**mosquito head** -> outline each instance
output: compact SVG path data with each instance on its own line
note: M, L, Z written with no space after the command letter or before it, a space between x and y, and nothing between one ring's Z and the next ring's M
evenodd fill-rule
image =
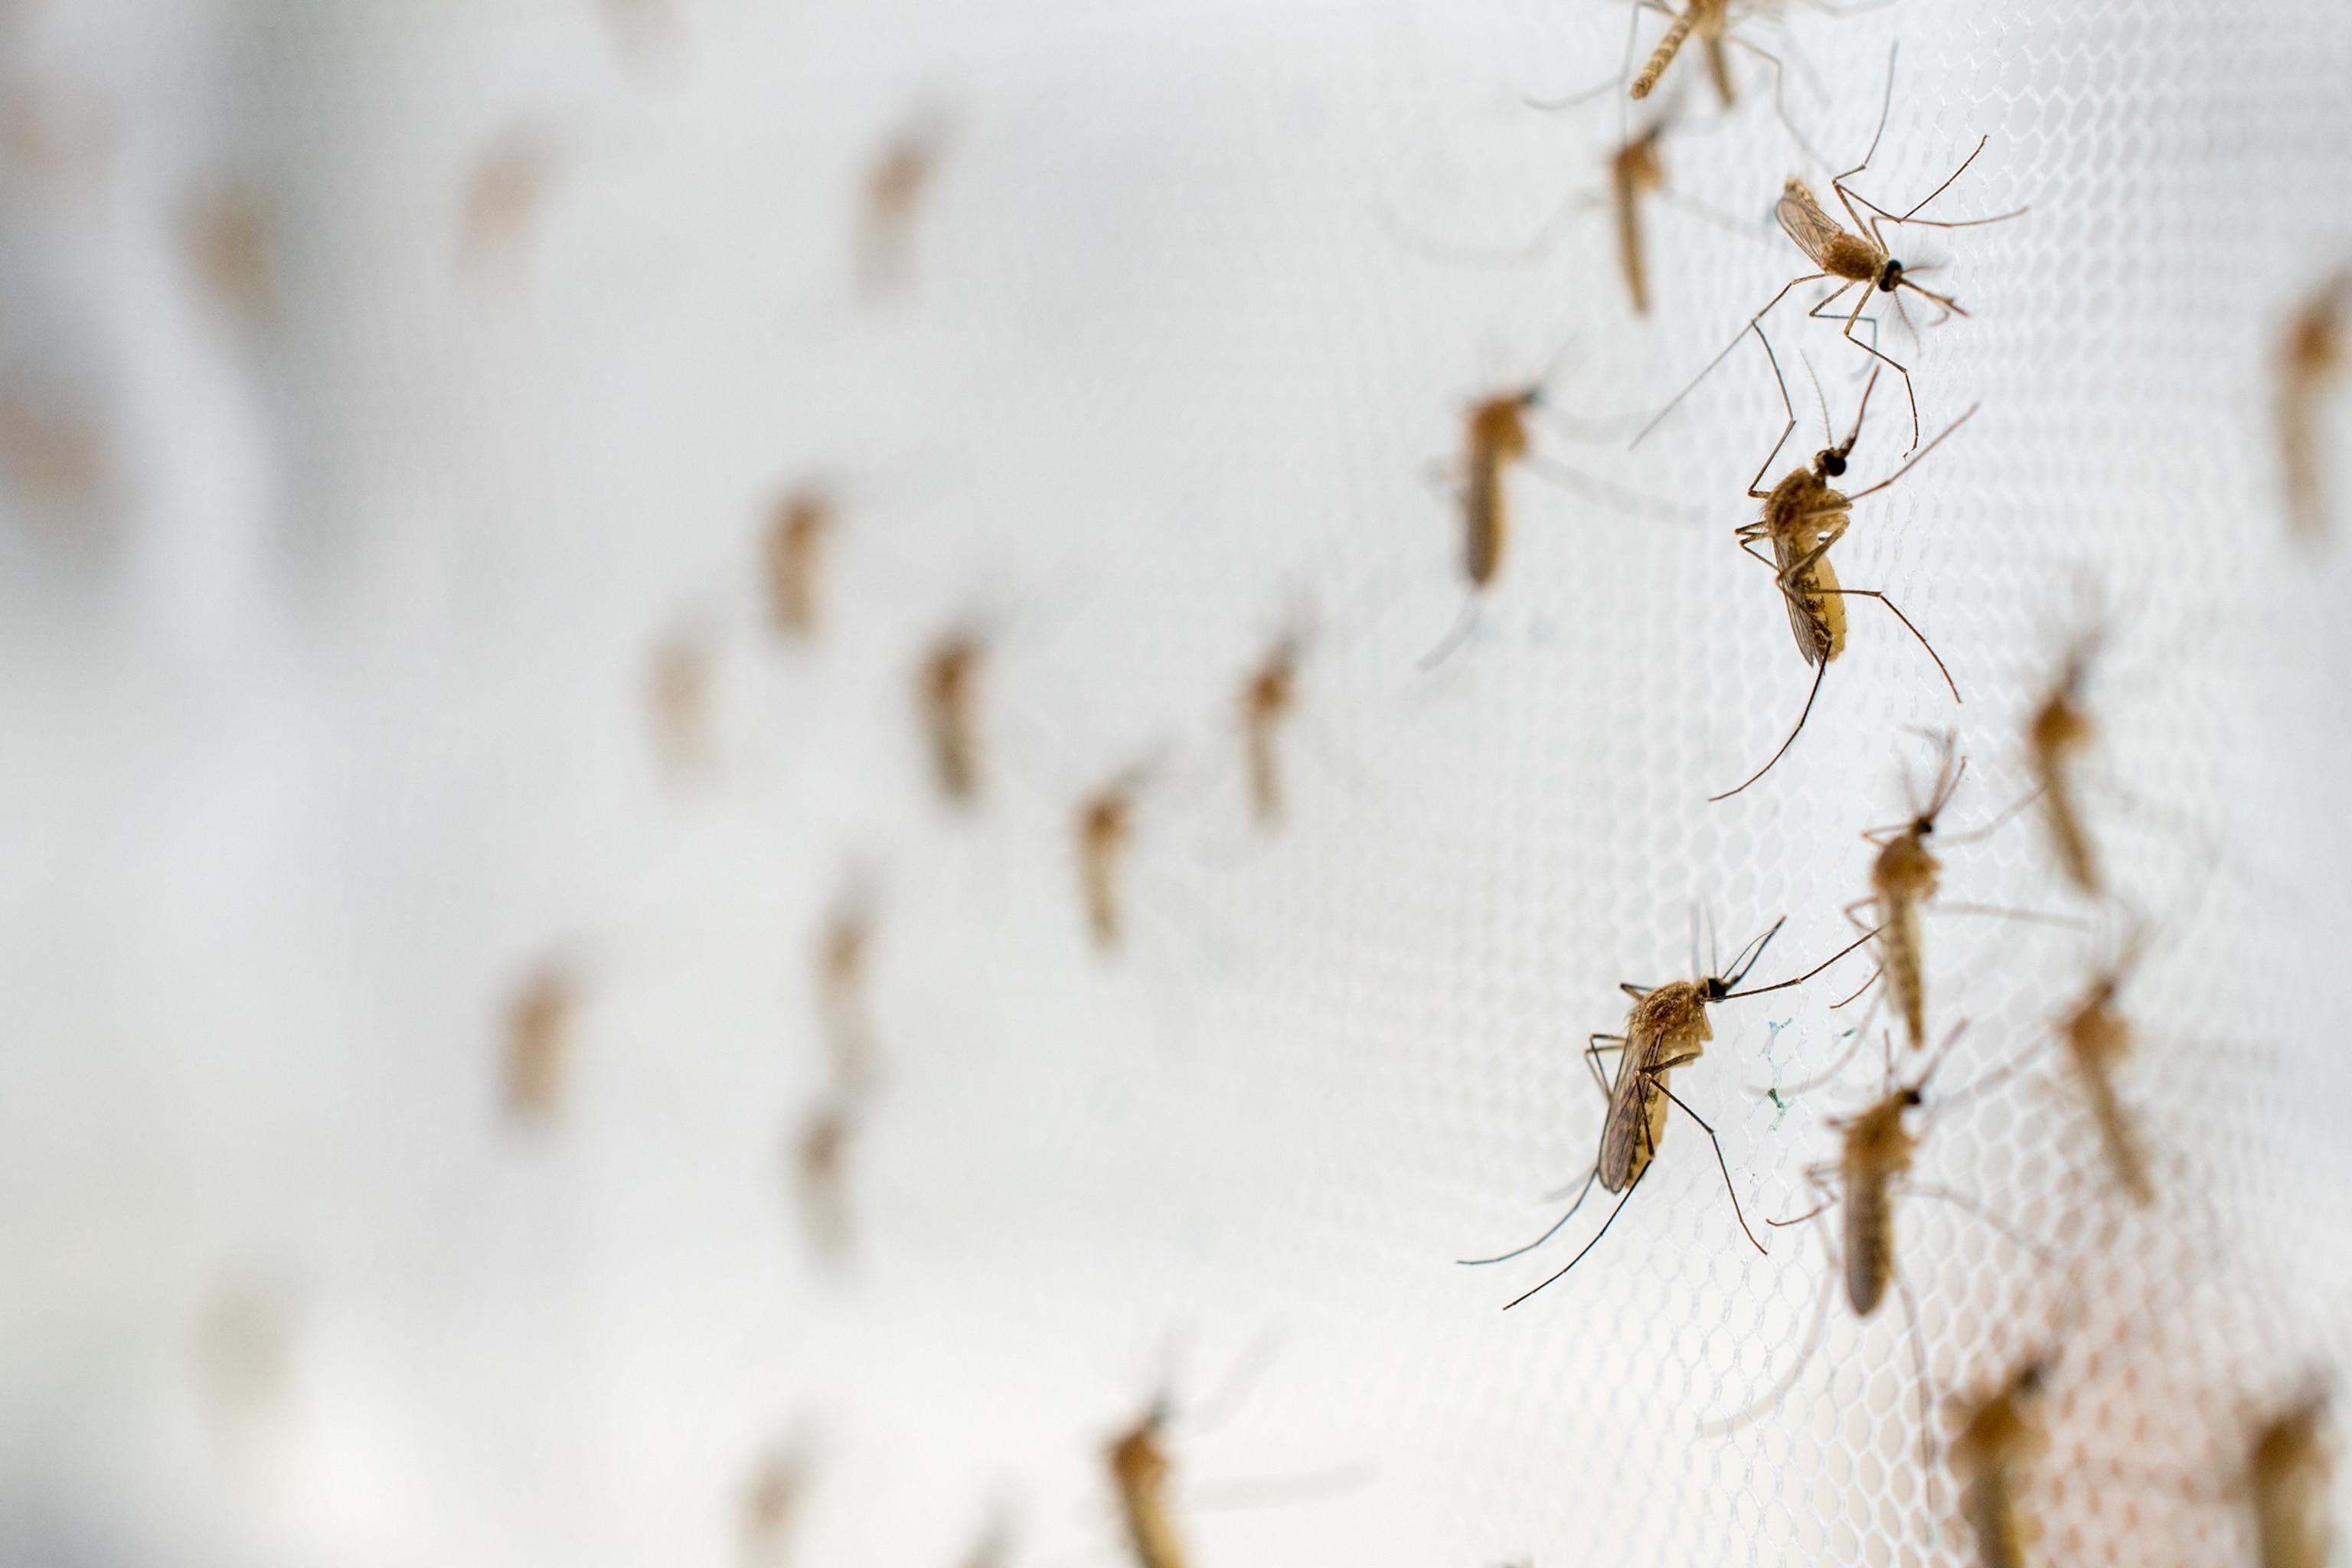
M1848 468L1844 453L1837 448L1825 448L1818 453L1814 464L1815 470L1822 478L1835 478L1843 476Z
M1922 1104L1922 1091L1916 1085L1904 1088L1899 1093L1898 1098L1901 1104L1906 1109L1916 1108Z
M1892 293L1904 282L1905 265L1901 260L1889 257L1881 266L1874 286L1879 291Z

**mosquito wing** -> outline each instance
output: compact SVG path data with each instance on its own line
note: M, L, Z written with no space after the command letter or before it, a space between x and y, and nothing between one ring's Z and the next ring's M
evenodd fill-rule
M1801 179L1792 176L1788 179L1775 210L1778 224L1817 267L1827 268L1826 254L1831 242L1845 234L1842 227L1824 210L1808 185Z

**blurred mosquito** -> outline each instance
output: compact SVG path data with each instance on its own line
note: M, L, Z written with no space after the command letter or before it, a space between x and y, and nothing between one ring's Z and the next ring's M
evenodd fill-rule
M827 1046L834 1085L842 1095L854 1098L872 1089L880 1073L869 995L875 912L871 890L855 882L837 898L819 944L817 966L818 1013Z
M561 1107L578 1010L577 982L570 963L551 957L530 973L509 1005L506 1019L505 1101L508 1117L516 1123L544 1123L554 1119Z
M552 152L541 135L518 128L491 143L480 155L465 186L457 221L457 258L462 268L478 270L514 260L528 240L552 183L555 166Z
M1669 1073L1699 1058L1713 1035L1706 1009L1717 1003L1789 989L1806 983L1870 939L1867 934L1795 978L1747 990L1739 988L1783 924L1785 917L1738 952L1726 973L1646 988L1626 983L1620 986L1633 999L1624 1036L1593 1034L1583 1053L1587 1067L1609 1103L1595 1163L1568 1210L1534 1241L1493 1258L1458 1260L1466 1266L1485 1266L1515 1258L1543 1246L1574 1215L1597 1182L1606 1192L1624 1194L1598 1231L1565 1267L1506 1305L1508 1310L1562 1277L1597 1246L1650 1166L1664 1133L1670 1106L1679 1108L1709 1136L1741 1229L1759 1252L1766 1250L1746 1224L1717 1131L1668 1087ZM1602 1080L1598 1058L1611 1049L1620 1054L1614 1082Z
M2038 1521L2021 1507L2020 1499L2050 1444L2041 1408L2052 1358L2039 1349L2009 1371L1990 1392L1959 1402L1961 1426L1948 1447L1948 1460L1960 1480L1959 1508L1976 1544L1978 1568L2024 1568L2027 1549L2039 1536Z
M2142 954L2142 939L2136 933L2119 958L2095 970L2085 988L2060 1022L2059 1034L2069 1067L2084 1097L2110 1170L2133 1204L2143 1208L2152 1204L2155 1196L2143 1142L2116 1088L2115 1076L2132 1052L2131 1024L2116 1005L2116 996Z
M979 628L970 624L959 624L941 635L921 660L917 681L920 714L939 792L951 805L969 805L978 799L982 786L979 704L990 646Z
M1297 710L1298 679L1307 643L1305 628L1295 620L1277 634L1244 683L1238 706L1253 815L1261 827L1273 828L1284 816L1286 797L1279 744L1282 733Z
M2330 1512L2332 1458L2324 1428L2328 1400L2325 1389L2315 1389L2262 1423L2249 1449L2247 1489L2255 1520L2261 1568L2324 1568L2329 1558L2334 1531Z
M1892 104L1893 58L1891 53L1886 94L1876 131L1862 163L1832 179L1832 190L1854 228L1851 233L1829 215L1801 177L1789 176L1774 212L1779 225L1819 270L1789 280L1750 320L1747 326L1634 439L1635 445L1670 414L1737 347L1738 341L1795 288L1829 279L1837 286L1807 311L1809 320L1835 320L1822 313L1858 287L1861 291L1844 316L1842 336L1903 376L1912 418L1912 450L1918 447L1921 424L1909 368L1853 333L1864 314L1874 293L1893 297L1898 316L1904 315L1897 291L1908 288L1948 314L1968 315L1953 298L1921 288L1909 274L1927 268L1910 268L1892 253L1884 235L1885 225L1948 229L1985 226L2021 216L2028 207L1974 220L1928 220L1916 216L1952 186L1979 155L1990 138L1985 137L1952 174L1903 214L1891 213L1853 190L1845 183L1866 171L1878 148Z
M820 587L825 552L837 525L837 511L830 497L815 487L803 485L793 489L776 503L766 541L766 575L771 622L780 633L803 640L814 639L821 626Z
M837 1262L846 1257L853 1244L847 1169L850 1150L861 1125L852 1098L835 1092L814 1107L794 1137L792 1149L793 1173L811 1253L822 1262Z
M1506 481L1512 467L1521 467L1563 488L1627 510L1679 516L1679 510L1665 502L1589 477L1530 451L1528 416L1543 405L1549 369L1533 383L1484 398L1468 408L1457 481L1464 531L1464 569L1470 593L1452 631L1420 662L1424 671L1435 667L1466 638L1476 625L1481 595L1500 573L1509 531L1509 502ZM1552 420L1565 426L1576 423L1555 414Z
M2305 300L2292 318L2281 341L2277 357L2277 418L2290 521L2294 534L2307 540L2317 539L2326 530L2326 508L2322 480L2318 430L2326 396L2342 378L2347 359L2344 320L2347 301L2352 301L2352 270L2337 273Z
M1766 1394L1738 1415L1704 1429L1718 1435L1731 1431L1777 1405L1794 1385L1819 1343L1833 1285L1842 1278L1848 1304L1857 1319L1868 1319L1883 1301L1891 1284L1901 1293L1920 1384L1924 1428L1929 1401L1927 1363L1916 1301L1897 1271L1893 1226L1898 1182L1903 1194L1940 1198L1968 1209L2030 1253L2042 1252L1981 1206L1955 1191L1910 1180L1914 1157L1936 1115L2008 1079L2015 1067L2002 1068L1925 1109L1927 1089L1967 1026L1955 1026L1916 1081L1903 1082L1895 1073L1891 1037L1885 1036L1886 1056L1881 1097L1851 1117L1827 1123L1841 1138L1840 1157L1833 1163L1806 1168L1805 1182L1822 1199L1812 1210L1787 1219L1767 1219L1768 1226L1779 1227L1806 1223L1835 1205L1843 1204L1843 1247L1822 1236L1832 1263L1796 1360ZM1916 1128L1905 1119L1918 1111Z
M934 110L917 117L893 135L874 159L865 180L858 239L859 275L862 288L872 297L901 287L909 273L913 226L934 178L949 134L945 118Z
M1848 457L1859 438L1876 374L1866 384L1847 438L1817 453L1811 465L1790 469L1769 492L1758 487L1796 426L1794 406L1768 338L1751 323L1771 363L1789 417L1783 432L1748 489L1748 498L1764 501L1761 516L1737 531L1740 549L1773 569L1799 650L1816 675L1795 726L1765 764L1740 784L1708 799L1715 803L1740 794L1772 770L1802 731L1829 667L1844 650L1846 639L1845 597L1870 597L1884 605L1928 653L1958 703L1957 686L1934 647L1885 592L1841 586L1827 554L1850 526L1853 505L1895 484L1975 413L1972 408L1882 481L1850 495L1832 488L1829 481L1845 474ZM1825 400L1822 413L1825 437L1829 433Z
M1076 851L1082 893L1089 931L1099 952L1113 953L1121 945L1125 933L1124 867L1135 836L1137 810L1141 795L1160 768L1156 759L1131 764L1112 776L1082 801L1076 820Z

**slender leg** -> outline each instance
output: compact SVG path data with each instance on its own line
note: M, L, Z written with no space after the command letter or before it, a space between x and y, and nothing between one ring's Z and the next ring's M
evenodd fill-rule
M1563 1277L1596 1247L1638 1188L1641 1178L1637 1177L1628 1187L1616 1206L1595 1236L1567 1265L1528 1291L1506 1304L1506 1311L1516 1307Z
M1769 773L1786 753L1802 730L1816 699L1829 665L1825 660L1816 666L1815 680L1797 722L1788 736L1764 765L1746 780L1730 790L1707 797L1710 803L1720 802L1741 793Z
M1756 1237L1745 1220L1717 1135L1710 1125L1661 1081L1657 1085L1661 1092L1701 1127L1711 1141L1735 1210L1735 1215L1744 1233L1759 1253L1769 1254L1769 1249Z

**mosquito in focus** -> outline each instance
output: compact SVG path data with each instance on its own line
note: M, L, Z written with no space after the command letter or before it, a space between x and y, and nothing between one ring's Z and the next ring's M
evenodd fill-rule
M1895 485L1975 413L1973 407L1880 482L1848 495L1829 483L1845 473L1849 456L1859 438L1876 374L1866 384L1848 437L1818 452L1810 465L1792 468L1768 491L1758 488L1796 426L1796 414L1771 346L1759 328L1752 328L1770 358L1789 417L1781 436L1748 488L1748 498L1764 502L1761 516L1737 531L1739 548L1773 570L1799 651L1816 674L1805 703L1789 735L1762 767L1735 787L1708 798L1712 804L1738 795L1765 776L1789 751L1804 728L1829 667L1846 647L1845 597L1873 598L1887 609L1928 654L1958 703L1957 685L1937 651L1900 607L1883 591L1843 587L1827 556L1850 526L1853 504Z
M827 495L814 487L802 486L786 494L776 505L766 540L766 575L771 622L780 633L804 641L814 639L821 626L820 586L825 555L838 521L835 506Z
M2318 429L2326 396L2342 379L2346 363L2345 317L2347 300L2352 300L2352 270L2331 278L2296 310L2282 338L2277 355L2277 416L2290 523L2296 537L2315 541L2326 531L2326 508L2321 471Z
M1919 411L1909 369L1853 332L1864 315L1874 294L1888 295L1901 315L1900 289L1910 289L1950 315L1969 315L1951 297L1923 289L1910 274L1928 268L1910 268L1893 254L1883 232L1885 225L1948 229L1986 226L2022 216L2028 207L1973 220L1928 220L1916 216L1952 186L1981 153L1990 138L1985 137L1952 174L1902 215L1889 212L1852 189L1846 183L1867 170L1881 142L1892 100L1893 74L1891 58L1887 91L1878 127L1862 163L1832 179L1832 191L1854 229L1850 232L1830 215L1801 176L1789 176L1774 212L1779 226L1819 269L1786 282L1720 353L1635 438L1636 445L1736 348L1740 338L1792 291L1804 284L1829 279L1837 286L1806 312L1810 320L1836 320L1823 313L1857 287L1860 292L1844 317L1842 336L1902 376L1911 411L1913 451L1920 439Z
M982 750L979 728L979 701L989 649L982 632L969 625L960 625L947 631L926 654L918 675L918 698L937 786L942 797L951 805L970 805L978 800L982 788Z
M2266 1420L2257 1432L2249 1453L2247 1489L2256 1523L2261 1568L2324 1568L2329 1559L2334 1531L2329 1509L2332 1461L2324 1426L2328 1399L2324 1392L2313 1392Z
M1739 988L1785 921L1785 916L1738 953L1726 973L1646 988L1625 983L1620 986L1633 999L1624 1036L1593 1034L1582 1054L1588 1069L1609 1101L1596 1162L1569 1209L1534 1241L1494 1258L1459 1260L1465 1266L1486 1266L1517 1258L1541 1247L1574 1215L1596 1183L1606 1192L1623 1194L1600 1229L1565 1267L1506 1305L1513 1308L1567 1274L1600 1242L1650 1166L1663 1136L1671 1106L1680 1108L1710 1138L1742 1231L1759 1252L1766 1250L1748 1226L1716 1131L1668 1087L1670 1071L1697 1060L1713 1037L1706 1009L1717 1003L1785 990L1806 983L1870 939L1866 935L1797 977L1746 991ZM1610 1049L1620 1053L1614 1082L1602 1080L1597 1058Z

